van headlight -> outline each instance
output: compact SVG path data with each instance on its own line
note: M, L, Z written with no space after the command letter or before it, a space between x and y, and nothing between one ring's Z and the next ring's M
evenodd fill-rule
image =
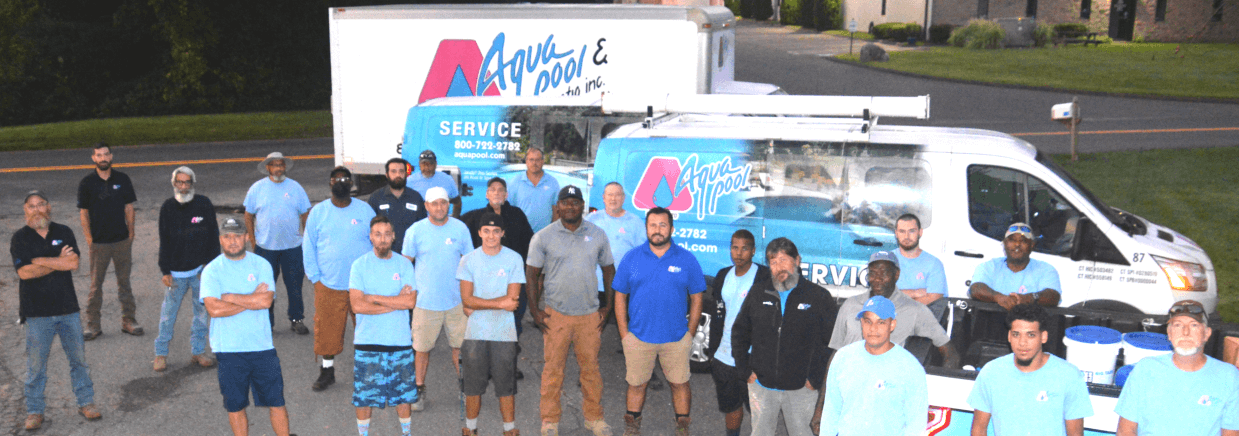
M1152 255L1153 258L1166 275L1171 288L1178 291L1189 291L1202 292L1208 290L1208 281L1205 270L1201 264L1180 261Z

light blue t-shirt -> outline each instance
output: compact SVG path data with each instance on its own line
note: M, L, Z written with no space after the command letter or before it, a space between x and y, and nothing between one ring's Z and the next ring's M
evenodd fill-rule
M436 170L431 178L424 177L419 171L412 174L407 178L406 187L411 188L418 192L424 199L428 190L433 187L441 187L445 189L450 199L459 198L459 193L453 178L445 173Z
M1093 413L1088 390L1076 366L1054 355L1049 355L1044 366L1030 373L1021 372L1016 366L1013 353L991 360L984 366L977 377L967 401L972 408L992 414L988 433L998 436L1022 435L1039 436L1066 435L1065 421L1090 417Z
M843 347L837 352L830 365L827 377L825 397L820 424L820 436L855 436L887 435L921 436L925 433L929 403L924 367L903 347L896 345L881 355L872 355L864 347L864 340Z
M644 220L636 214L627 211L619 218L612 217L603 210L598 210L587 215L586 219L605 231L608 237L613 259L622 260L623 256L632 248L647 242ZM601 268L596 269L599 292L605 292ZM618 262L615 267L619 267Z
M401 251L405 256L413 259L416 264L417 282L420 287L417 306L422 309L434 311L445 311L461 304L459 284L453 272L457 271L461 257L473 250L472 241L467 226L458 219L447 217L447 222L441 226L436 225L428 218L423 219L412 225L406 232Z
M310 210L311 204L303 187L293 179L287 178L282 182L276 184L267 176L253 184L249 189L243 202L246 212L255 215L255 227L254 232L256 245L267 250L284 250L297 247L302 244L300 225L300 216Z
M1138 424L1138 434L1142 436L1218 436L1222 429L1239 430L1239 370L1234 365L1209 357L1202 368L1194 372L1185 372L1173 364L1173 353L1140 360L1130 374L1115 407L1115 412L1120 416Z
M557 180L545 171L537 186L534 186L525 173L518 174L508 186L508 201L521 209L525 213L532 228L535 233L541 230L551 223L552 213L552 207L557 201L560 186Z
M1012 272L1006 263L1006 257L989 260L977 266L972 279L974 283L984 283L996 292L1006 295L1013 293L1024 294L1038 292L1045 289L1052 289L1062 294L1059 277L1055 268L1048 263L1031 258L1028 265L1018 273Z
M392 253L389 259L380 259L372 250L354 261L350 269L348 289L358 289L365 294L391 297L399 295L402 288L407 285L416 291L415 271L411 261L397 253ZM354 345L375 345L404 347L412 345L409 310L394 310L387 313L374 315L356 314Z
M353 198L349 205L344 208L337 207L329 200L321 202L313 207L308 217L302 247L304 270L311 283L320 282L328 288L341 291L349 289L349 271L354 261L363 255L374 250L369 238L370 220L376 216L369 204Z
M509 285L515 283L525 283L524 264L519 254L506 247L501 247L501 252L494 256L487 255L480 247L463 256L456 273L456 279L473 283L473 296L482 299L493 299L507 295ZM491 310L474 310L468 318L466 331L464 339L510 342L518 340L512 311L489 309Z
M247 251L242 259L234 261L221 254L205 266L202 276L199 299L204 302L207 296L222 300L222 296L227 293L242 295L252 294L261 283L266 283L270 291L274 292L276 288L270 264L263 257ZM229 317L211 317L209 339L212 350L216 352L252 352L274 349L270 322L267 308L257 310L245 310Z
M914 289L924 289L929 293L934 293L946 296L947 286L944 267L941 261L927 252L923 251L915 258L904 257L901 250L895 250L899 263L900 275L896 285L897 289L903 290Z
M751 264L747 272L741 276L736 276L736 268L731 268L725 278L721 292L725 307L727 308L723 329L722 338L713 356L719 362L735 367L735 361L732 355L731 338L731 333L735 320L746 297L754 282L758 268L756 264Z

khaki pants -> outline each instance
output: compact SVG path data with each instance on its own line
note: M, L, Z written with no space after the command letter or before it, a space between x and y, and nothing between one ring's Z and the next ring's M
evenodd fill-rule
M88 296L85 317L85 330L96 331L101 331L100 313L102 305L102 289L107 269L110 263L114 264L118 296L122 311L122 320L136 321L136 302L131 288L130 279L132 260L131 250L133 239L127 239L113 243L94 243L89 246L91 283Z
M540 409L543 422L559 423L562 413L560 402L564 369L566 362L569 346L573 346L579 367L579 377L582 393L582 409L585 421L597 421L603 419L603 410L600 402L602 393L603 384L599 369L598 358L601 341L598 327L602 319L600 314L592 313L580 316L565 315L548 307L546 323L548 328L544 338L544 366L542 376Z

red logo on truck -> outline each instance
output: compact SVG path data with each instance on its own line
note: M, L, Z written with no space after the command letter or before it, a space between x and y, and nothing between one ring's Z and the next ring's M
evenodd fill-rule
M418 101L419 104L428 100L443 97L478 96L499 96L500 92L495 83L490 82L483 92L478 92L477 87L483 61L483 57L477 42L473 40L442 40L432 62ZM489 70L485 76L490 76Z

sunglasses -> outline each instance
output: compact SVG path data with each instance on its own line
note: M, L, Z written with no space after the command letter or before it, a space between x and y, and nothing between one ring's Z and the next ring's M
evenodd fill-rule
M331 179L332 182L341 183L351 182L351 178L347 177L337 177L339 178L335 178Z
M1197 315L1206 313L1203 307L1193 304L1185 304L1183 305L1177 305L1172 307L1169 312L1171 315L1188 314Z
M1032 233L1032 229L1026 225L1011 225L1007 230L1007 232L1023 232Z

